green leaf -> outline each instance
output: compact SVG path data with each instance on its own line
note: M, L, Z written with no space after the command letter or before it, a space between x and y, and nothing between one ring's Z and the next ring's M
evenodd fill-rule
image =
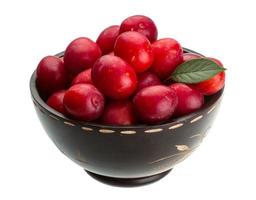
M226 69L218 65L213 61L209 59L205 58L198 58L200 59L196 59L190 60L179 65L172 74L167 80L171 79L177 82L188 83L198 83L209 79L213 77L217 74L225 70Z

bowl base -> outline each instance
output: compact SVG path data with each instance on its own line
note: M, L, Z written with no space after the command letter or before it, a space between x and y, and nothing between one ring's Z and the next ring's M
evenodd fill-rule
M164 172L154 175L145 177L135 178L117 178L100 175L85 170L90 176L99 181L106 184L114 186L125 187L135 187L144 185L152 183L161 179L169 173L172 169L171 169Z

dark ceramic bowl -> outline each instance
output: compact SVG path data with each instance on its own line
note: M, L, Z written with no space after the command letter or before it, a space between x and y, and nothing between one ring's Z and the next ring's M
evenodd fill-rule
M44 128L48 135L61 152L83 168L93 177L103 182L114 185L129 186L136 186L152 182L158 180L163 177L178 163L182 161L187 157L199 146L213 122L220 104L223 90L208 98L203 108L191 114L170 121L160 125L113 126L104 125L93 123L82 122L70 119L49 107L40 97L37 91L34 72L30 81L30 88L33 102L38 116ZM184 48L184 52L194 52L192 51ZM63 56L63 52L56 56Z

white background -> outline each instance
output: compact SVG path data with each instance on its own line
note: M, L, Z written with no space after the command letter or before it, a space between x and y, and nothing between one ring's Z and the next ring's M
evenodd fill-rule
M110 0L53 1L3 0L0 3L0 136L0 199L40 199L109 199L113 200L118 199L198 199L256 199L255 189L256 171L255 157L256 150L255 111L256 97L255 81L256 73L255 54L256 38L255 23L256 15L254 1L245 0L241 1L234 0L230 1L217 0L213 1L199 0L188 1L180 0L173 1L125 0L116 1ZM64 50L67 44L76 37L85 36L95 39L101 30L107 26L120 23L124 18L134 14L142 14L150 16L157 24L159 32L159 37L172 37L176 39L184 46L195 50L203 54L220 59L228 69L224 100L221 109L212 129L200 148L190 157L185 161L177 166L169 175L160 181L147 186L135 188L120 188L108 186L97 182L87 175L83 170L60 153L47 136L40 124L33 107L29 91L29 77L43 56L54 54Z

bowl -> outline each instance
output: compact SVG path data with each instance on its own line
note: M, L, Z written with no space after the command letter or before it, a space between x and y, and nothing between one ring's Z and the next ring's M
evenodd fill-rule
M86 170L89 175L102 182L113 185L124 186L138 186L153 182L160 179L169 173L174 166L189 156L192 152L196 150L212 125L220 105L223 93L223 89L214 95L207 98L203 107L197 111L185 116L173 119L163 124L157 125L116 126L103 125L99 124L79 121L68 118L51 108L43 101L38 92L36 86L36 73L34 72L30 80L30 90L35 109L39 119L43 127L50 138L59 150L69 158ZM184 52L189 52L196 53L194 51L184 48ZM62 57L64 52L56 55Z

